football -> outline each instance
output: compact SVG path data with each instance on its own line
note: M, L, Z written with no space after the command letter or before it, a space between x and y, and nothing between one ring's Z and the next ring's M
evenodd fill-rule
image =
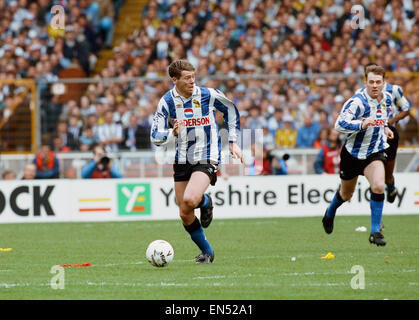
M146 257L149 262L154 266L159 267L164 267L172 261L174 257L174 250L170 243L164 240L156 240L151 242L147 248L146 253Z

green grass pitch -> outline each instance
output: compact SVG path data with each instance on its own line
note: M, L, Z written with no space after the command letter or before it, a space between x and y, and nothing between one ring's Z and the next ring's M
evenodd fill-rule
M0 299L212 299L316 299L419 299L419 215L384 216L386 247L377 247L368 243L368 232L357 232L354 228L371 225L369 216L336 216L334 233L326 236L321 225L321 217L308 218L243 219L215 220L205 232L215 251L215 262L210 265L195 265L194 258L198 252L197 248L183 229L180 220L90 223L0 224L0 248L13 248L8 252L0 252ZM173 245L175 252L174 261L164 268L157 268L146 262L145 251L148 243L157 239L165 239ZM51 289L50 281L54 275L50 273L52 266L90 262L92 266L64 268L64 289ZM351 273L352 267L358 265L364 270L365 289L353 289L350 281L355 277L361 277L361 273ZM320 258L331 251L336 258L328 260Z

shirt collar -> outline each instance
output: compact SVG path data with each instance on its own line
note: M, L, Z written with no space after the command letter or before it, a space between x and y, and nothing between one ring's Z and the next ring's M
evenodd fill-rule
M198 93L198 86L194 85L193 93L192 93L191 97L187 98L184 97L180 95L177 91L175 85L172 90L173 94L173 96L177 97L181 97L187 100L188 100L194 96L196 96Z
M382 91L383 97L381 100L371 98L368 94L366 89L364 92L364 93L366 97L368 102L373 102L378 104L383 100L385 99L385 93L383 92Z

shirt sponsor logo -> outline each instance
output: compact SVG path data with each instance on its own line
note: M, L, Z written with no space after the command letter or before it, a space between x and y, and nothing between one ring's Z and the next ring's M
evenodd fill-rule
M186 127L192 127L201 126L205 126L210 124L210 121L209 116L205 116L207 117L197 118L187 119L183 120L183 125Z
M386 119L374 119L374 120L371 126L376 127L380 127L385 126L387 122Z

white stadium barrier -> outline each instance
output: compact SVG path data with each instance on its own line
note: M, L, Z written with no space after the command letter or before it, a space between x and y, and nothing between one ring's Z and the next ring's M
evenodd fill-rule
M178 219L178 209L174 198L173 182L172 178L154 178L148 179L38 180L30 180L0 181L0 223L42 222L120 221ZM213 198L215 219L231 218L284 217L322 216L339 185L339 178L335 175L292 175L286 176L241 177L220 178L215 186L208 189ZM419 214L419 173L398 173L396 177L399 194L393 204L385 203L384 214ZM339 208L338 215L370 215L368 181L361 176L352 200Z

